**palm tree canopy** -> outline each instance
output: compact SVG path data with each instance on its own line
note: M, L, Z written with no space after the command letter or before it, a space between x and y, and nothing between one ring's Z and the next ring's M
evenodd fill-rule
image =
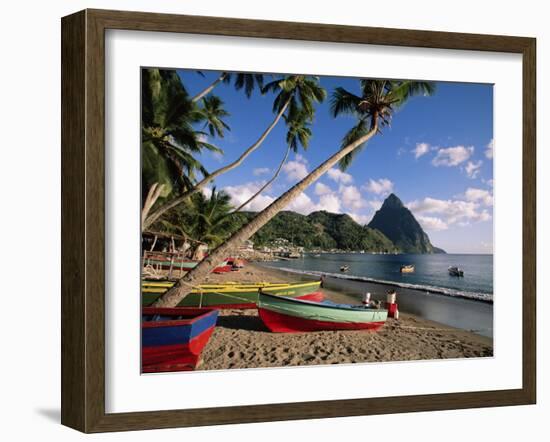
M252 93L256 87L261 91L262 91L264 80L264 75L262 74L231 73L227 73L223 80L225 83L229 83L234 79L234 86L236 90L241 90L243 89L247 98L251 97Z
M287 133L286 140L291 149L296 152L300 144L304 149L308 147L309 141L312 135L310 126L314 119L315 113L315 104L323 102L327 95L326 90L320 86L318 77L301 75L289 75L272 81L263 87L262 92L273 92L277 94L274 100L273 107L273 112L280 113L288 102L288 105L284 117L287 127Z
M223 119L229 114L223 110L223 102L216 97L204 102L201 108L192 101L175 70L142 69L142 186L145 193L152 184L157 182L165 185L162 197L168 196L174 188L181 190L191 188L198 172L206 176L207 171L195 157L204 150L222 152L217 147L207 142L207 134L195 128L205 120L204 126L212 135L223 136L223 131L229 128Z
M210 192L209 196L202 192L197 193L189 200L187 204L180 206L169 214L164 220L158 222L156 228L181 234L195 240L206 243L211 247L215 247L222 243L240 224L240 215L234 214L230 196L223 191L217 192L215 186Z
M393 113L408 100L412 97L418 95L432 95L435 91L435 84L431 82L395 80L381 80L361 79L359 82L361 94L357 95L341 87L337 87L334 91L331 98L331 113L334 118L340 115L350 115L356 118L357 122L344 136L341 143L341 149L367 134L377 124L377 132L381 133L383 126L390 126ZM350 166L360 151L365 147L364 143L339 161L339 168L344 171Z
M202 108L199 109L198 116L205 120L203 128L207 128L209 133L212 137L216 136L220 138L224 138L224 132L231 130L228 124L222 119L231 115L224 108L224 103L218 96L210 95L202 99Z

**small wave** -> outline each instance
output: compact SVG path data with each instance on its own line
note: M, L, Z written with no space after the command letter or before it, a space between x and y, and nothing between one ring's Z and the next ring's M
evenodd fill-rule
M398 282L353 275L342 274L318 271L310 270L301 270L284 267L270 266L264 266L274 269L276 269L291 273L315 276L326 276L338 279L342 279L356 281L377 283L404 288L418 290L457 298L461 298L486 302L493 303L493 294L489 293L462 291L454 289L434 286Z

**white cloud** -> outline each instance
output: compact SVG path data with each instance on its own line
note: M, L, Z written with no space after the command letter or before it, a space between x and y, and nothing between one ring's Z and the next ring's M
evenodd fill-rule
M441 219L437 217L423 216L418 216L417 219L423 228L428 231L440 231L448 229L448 225Z
M416 159L417 159L426 154L430 151L430 147L428 143L417 143L415 148L411 152L415 153L414 154Z
M250 182L240 185L223 187L225 188L221 189L230 195L232 204L237 208L251 197L262 187L265 182ZM261 211L275 200L275 197L260 194L244 207L243 210L252 211Z
M490 213L489 213L485 208L480 215L479 220L480 221L488 221L492 219L492 217Z
M307 160L302 156L297 154L295 160L287 162L284 166L282 170L286 173L288 181L296 181L305 178L308 174L307 164Z
M368 223L372 217L371 215L366 215L349 212L348 214L353 220L359 224L364 225L368 224Z
M494 139L491 139L486 148L485 152L485 156L489 159L493 159L494 151Z
M361 188L370 192L378 195L382 195L387 194L393 191L394 183L390 180L386 178L382 178L378 180L369 179L371 180Z
M362 199L361 194L356 186L350 186L340 185L339 191L342 201L343 205L348 208L355 210L359 209L365 206L366 202Z
M253 175L255 176L259 176L264 174L268 174L270 172L270 168L264 167L266 168L257 168L253 169Z
M465 169L467 176L471 179L476 179L480 172L481 172L482 160L480 160L476 162L468 161L465 167Z
M341 171L341 170L334 168L332 168L328 170L327 174L329 178L338 183L345 184L349 184L353 181L353 177L351 175Z
M376 211L380 209L383 203L383 201L381 200L370 200L366 203L375 211Z
M321 196L319 200L318 208L315 210L324 210L333 213L340 213L341 209L340 200L337 195L333 194L327 194Z
M488 179L490 180L482 181L486 184L491 187L495 186L494 185L494 180L492 179Z
M473 222L487 221L491 219L491 215L487 209L481 209L480 203L476 201L452 200L443 200L427 197L422 200L415 200L406 205L414 214L417 218L424 217L434 217L434 215L447 225L466 225Z
M493 197L490 191L482 189L474 188L468 188L465 193L464 196L467 201L476 202L480 202L487 206L493 206Z
M472 146L467 147L463 146L456 146L454 147L442 148L438 150L436 156L433 158L432 163L435 166L445 166L449 167L456 166L466 161L470 158L474 151L474 147Z
M304 193L300 193L299 195L286 206L284 210L288 210L297 212L306 215L314 211L318 210L317 205L313 202L309 196Z
M315 194L318 195L322 195L330 193L332 193L332 191L330 187L320 182L317 182L315 186Z
M307 215L313 212L323 210L334 213L340 213L340 201L336 194L327 194L320 196L319 203L315 203L306 193L302 193L296 198L290 202L284 210L288 210Z

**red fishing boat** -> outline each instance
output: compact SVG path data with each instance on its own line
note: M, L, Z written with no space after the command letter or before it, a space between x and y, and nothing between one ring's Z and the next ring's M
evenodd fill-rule
M337 304L327 300L317 302L300 299L276 296L259 291L258 308L259 316L267 327L273 332L300 332L330 330L377 330L384 325L388 314L387 310L368 307L359 305Z
M176 307L172 308L162 308L144 307L142 311L142 373L185 371L194 370L198 363L202 350L209 340L214 330L218 315L218 311L213 309L196 309Z

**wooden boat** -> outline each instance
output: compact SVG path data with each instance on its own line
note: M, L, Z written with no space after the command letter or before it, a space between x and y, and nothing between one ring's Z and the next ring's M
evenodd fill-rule
M260 287L275 287L286 286L291 283L285 282L277 283L262 281L264 282L250 283L246 283L227 281L222 283L204 284L200 285L201 289L214 288L218 289L223 288L234 288L239 287L243 288ZM160 289L164 288L163 292L168 288L172 287L175 284L176 280L152 280L142 279L142 289Z
M348 265L344 265L340 267L340 271L343 272L344 272L344 273L349 271L349 267Z
M182 371L195 370L203 349L212 335L218 316L218 311L213 309L161 308L142 308L142 373Z
M244 268L246 264L245 260L237 258L228 258L227 261L228 265L230 265L234 268L232 269L239 269Z
M450 266L448 269L449 275L459 277L463 277L464 275L464 271L458 267L456 266Z
M144 257L143 262L144 267L150 266L158 270L167 270L188 271L196 267L200 261L184 259L184 258L170 256L169 254L155 253L156 254L148 253L146 257ZM221 264L212 271L215 273L223 273L225 268L230 265L228 260L224 260Z
M317 302L274 296L261 291L258 301L258 308L259 316L267 327L273 332L301 332L327 330L377 330L384 325L388 314L387 310L367 307L333 303L329 301Z
M258 290L261 288L267 292L276 295L285 297L307 299L315 301L323 301L324 295L319 289L322 281L315 281L313 282L304 282L281 284L260 283L256 284L201 285L198 289L194 290L180 302L179 307L191 307L228 308L239 309L256 308L258 299ZM167 291L169 286L142 285L142 306L149 306L161 296L161 294Z
M223 266L218 266L211 272L216 274L227 273L233 271L233 266L231 265L227 265Z
M415 266L413 265L402 265L400 268L400 272L403 273L414 273L415 271Z

